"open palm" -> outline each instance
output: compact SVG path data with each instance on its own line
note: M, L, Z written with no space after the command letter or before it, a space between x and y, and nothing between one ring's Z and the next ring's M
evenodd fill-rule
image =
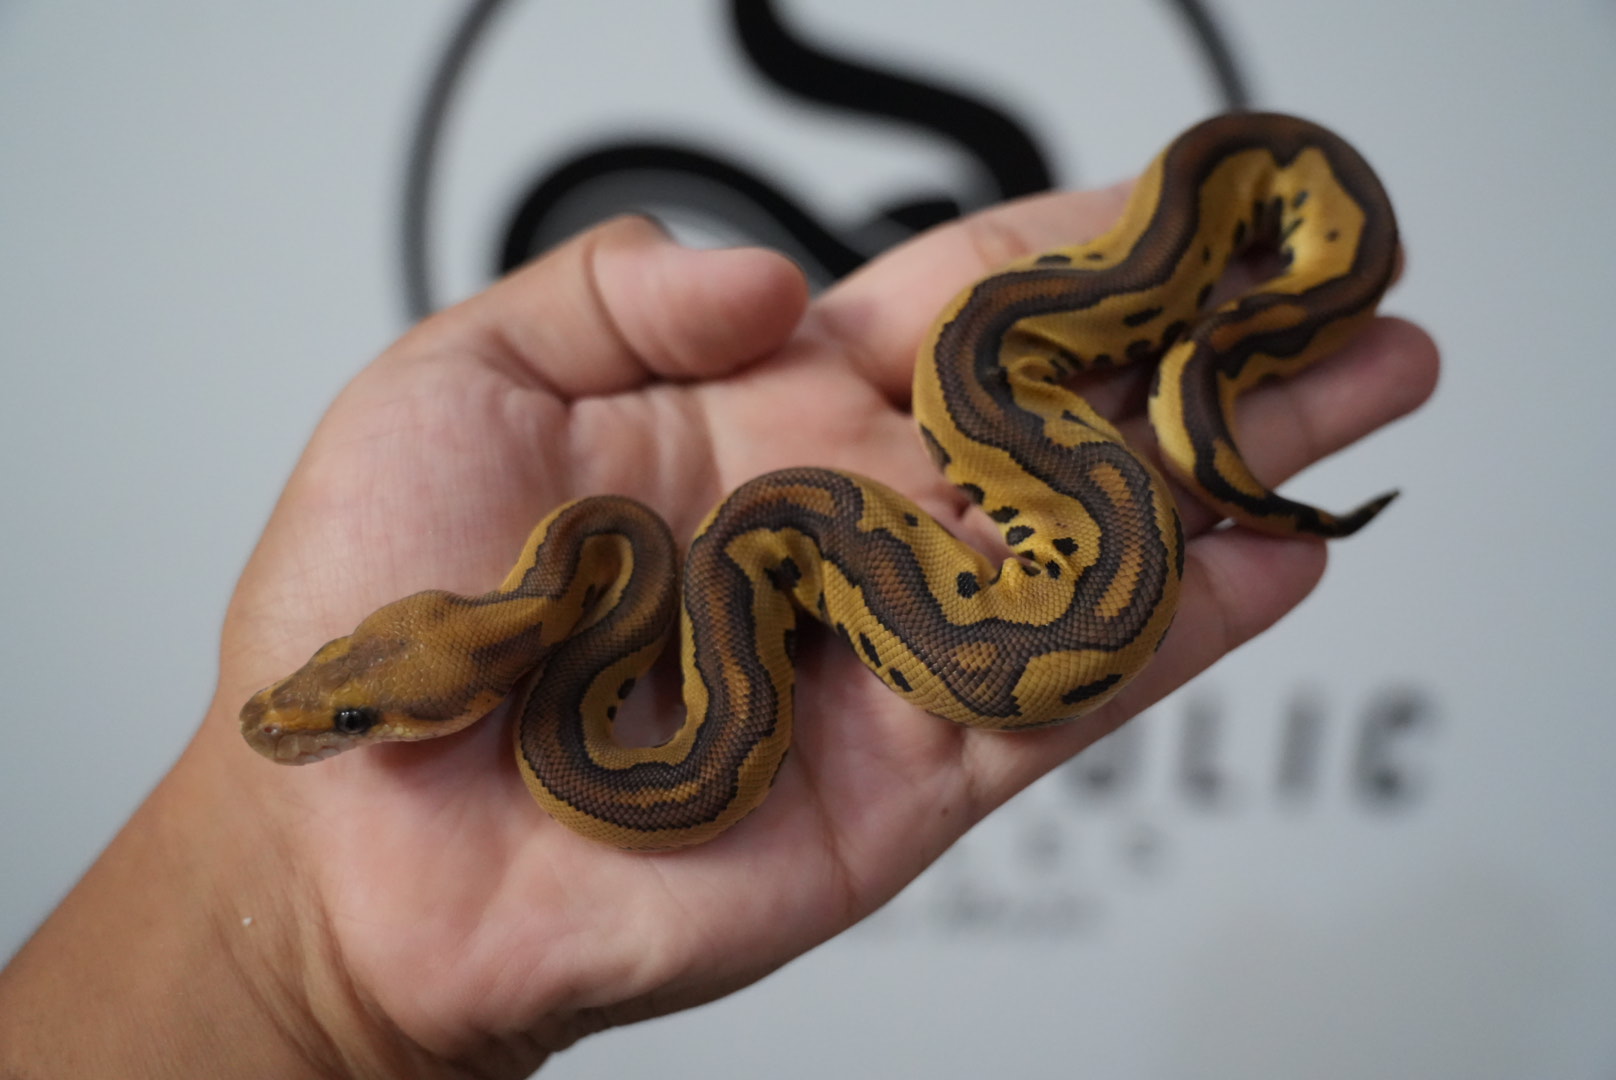
M1276 619L1309 592L1325 565L1321 544L1220 530L1187 497L1179 500L1192 541L1180 615L1158 660L1110 707L1063 729L1012 735L963 730L904 704L833 641L810 642L800 659L795 745L764 807L713 843L669 855L626 854L584 841L547 819L525 792L503 724L488 722L434 743L374 747L305 769L272 768L236 739L230 717L245 699L385 601L427 587L480 593L498 582L538 518L567 498L609 492L635 495L665 516L683 541L720 497L749 477L786 465L814 464L864 473L907 493L961 535L989 546L996 535L930 465L905 411L914 351L933 315L953 293L1003 260L1097 235L1121 206L1116 192L1039 197L936 231L879 260L808 307L803 279L784 259L755 249L699 253L676 248L648 222L628 218L595 230L410 333L353 381L320 425L242 579L226 623L219 703L193 750L247 791L295 866L299 902L317 913L357 995L431 1055L530 1066L581 1033L707 1000L752 981L870 913L992 808ZM1434 381L1435 350L1415 327L1383 319L1345 353L1289 384L1256 392L1242 410L1249 459L1274 482L1419 404ZM1149 449L1136 401L1111 392L1131 442ZM640 693L664 707L671 694Z

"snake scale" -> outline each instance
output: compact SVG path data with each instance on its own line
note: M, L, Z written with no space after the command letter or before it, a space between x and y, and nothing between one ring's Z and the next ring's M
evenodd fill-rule
M1228 114L1201 123L1175 139L1142 175L1117 226L1093 242L1022 259L970 285L938 315L918 354L912 405L920 436L938 467L996 522L1011 554L995 565L898 492L853 474L808 466L772 472L741 485L714 509L691 543L682 569L668 528L653 512L623 496L590 496L559 507L535 527L504 583L479 597L428 590L382 607L291 675L251 697L240 714L246 741L274 761L304 764L371 741L424 739L464 728L529 681L514 727L517 762L534 796L552 817L584 836L629 849L666 849L704 842L736 823L764 799L792 740L795 630L802 615L823 621L891 692L940 717L974 727L1018 731L1070 719L1105 704L1148 664L1174 619L1186 542L1164 479L1067 383L1073 374L1133 362L1158 364L1147 407L1164 463L1189 491L1238 524L1271 533L1344 537L1370 521L1390 495L1340 517L1277 495L1253 475L1236 447L1232 414L1237 396L1265 378L1291 375L1337 348L1371 317L1396 268L1398 241L1392 209L1374 173L1347 143L1318 125L1275 114ZM686 720L665 744L620 746L611 731L620 704L679 624ZM1213 291L1227 269L1256 249L1273 253L1274 275L1220 304Z

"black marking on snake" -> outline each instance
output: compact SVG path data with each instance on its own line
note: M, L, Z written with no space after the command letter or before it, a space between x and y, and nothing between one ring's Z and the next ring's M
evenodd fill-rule
M1078 543L1075 539L1068 537L1060 537L1052 541L1053 545L1061 554L1070 556L1078 550Z
M912 513L905 512L904 517L906 524L912 527L914 526L918 526L919 520L917 516Z
M980 589L980 584L976 575L970 571L960 572L956 580L956 588L959 595L964 598L969 598L975 595Z
M618 699L626 699L632 691L637 681L632 677L625 680L620 686L617 692Z
M865 634L861 632L859 636L859 643L872 665L879 667L881 663L879 655L871 639Z
M1040 572L1038 567L1024 563L1019 563L1024 574L1028 576L1038 576Z
M1237 251L1244 247L1247 235L1248 227L1246 220L1242 217L1237 223L1233 234L1232 245Z
M605 714L608 719L615 719L618 711L617 706L613 705L608 707Z
M1128 328L1137 327L1149 322L1161 315L1163 308L1159 306L1152 306L1123 316L1122 321Z
M1061 568L1058 562L1052 560L1047 563L1045 568L1050 577L1058 579L1061 575Z
M1204 310L1212 294L1214 287L1214 283L1209 282L1200 289L1197 295L1195 303L1197 310Z
M504 666L513 657L540 655L544 650L543 642L544 626L542 622L525 627L506 638L478 647L469 654L474 663L483 668L496 668Z
M1113 362L1113 357L1108 353L1099 353L1093 359L1092 364L1096 367L1109 367Z
M1018 545L1034 534L1035 530L1032 526L1021 525L1012 528L1005 533L1005 542L1012 546Z
M911 690L911 686L906 678L896 667L889 669L888 674L893 684L901 691L908 692Z
M922 425L918 427L923 441L930 456L939 469L946 469L952 460L951 455L947 452L929 429Z
M1182 579L1184 573L1186 556L1186 540L1181 518L1175 514L1173 519L1175 532L1175 563L1177 576Z
M789 592L802 580L802 570L791 557L788 556L774 568L765 571L773 587L782 592Z
M1019 508L1011 506L1003 506L991 512L987 515L998 524L1005 524L1017 517L1020 512Z
M979 505L985 500L985 493L981 487L973 483L969 482L957 485L967 496L972 502Z
M1111 673L1099 679L1075 688L1062 696L1061 701L1065 704L1077 704L1102 694L1116 684L1122 677L1117 673Z
M1085 257L1088 261L1099 262L1105 259L1105 253L1097 251L1091 251L1086 254Z
M1293 199L1291 205L1293 209L1299 209L1307 202L1310 192L1304 188L1296 194Z
M1071 258L1067 255L1059 253L1049 253L1039 256L1035 261L1035 265L1044 266L1062 266L1071 264Z

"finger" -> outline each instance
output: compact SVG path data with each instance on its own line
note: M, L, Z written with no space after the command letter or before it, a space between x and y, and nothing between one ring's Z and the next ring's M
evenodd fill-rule
M1120 214L1132 183L1094 191L1044 194L1002 204L936 228L878 257L828 291L815 306L808 328L851 357L861 374L900 408L908 405L916 348L939 310L966 285L1011 260L1056 246L1083 243L1100 235Z
M1241 454L1265 483L1274 485L1415 409L1433 393L1439 370L1438 350L1428 333L1402 319L1378 318L1339 352L1290 379L1263 385L1242 397L1236 413ZM1185 488L1174 487L1186 531L1192 535L1203 532L1221 519ZM1144 417L1135 416L1121 425L1126 440L1141 453L1154 452L1154 441Z
M477 356L544 385L565 399L627 391L654 379L705 379L724 375L780 347L799 322L807 302L807 284L799 268L778 253L755 248L696 250L680 247L649 219L625 216L577 236L470 299L430 319L404 340L406 354L427 357L473 350Z
M1319 582L1327 566L1327 544L1314 537L1278 538L1240 529L1228 529L1199 538L1188 547L1178 615L1160 652L1141 678L1112 702L1123 717L1138 714L1271 626L1301 602Z
M979 805L974 808L985 814L1018 790L1188 682L1225 655L1272 626L1311 593L1327 567L1326 543L1314 537L1278 538L1235 528L1206 535L1189 545L1178 614L1158 654L1140 676L1104 708L1071 724L1008 738L997 732L971 732L965 761Z

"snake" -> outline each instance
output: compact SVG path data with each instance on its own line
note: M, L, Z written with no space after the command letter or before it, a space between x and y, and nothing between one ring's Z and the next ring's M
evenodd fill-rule
M1154 364L1146 410L1165 472L1222 519L1272 535L1345 537L1375 518L1396 492L1339 515L1284 497L1258 479L1237 446L1235 405L1242 394L1265 380L1291 376L1342 347L1371 318L1396 271L1400 245L1391 205L1375 173L1347 141L1317 124L1280 114L1234 113L1205 119L1171 141L1139 178L1116 225L1095 240L1018 259L966 287L938 314L918 350L911 405L920 440L938 469L997 526L1005 548L994 558L965 542L902 493L850 472L806 465L765 473L738 486L710 512L681 557L667 524L648 507L618 494L589 495L557 507L535 526L503 583L479 596L430 589L382 606L287 677L253 695L240 712L245 741L274 762L303 765L370 742L429 739L462 729L512 699L514 753L527 787L549 816L583 837L634 851L677 849L713 840L766 798L791 744L799 623L822 622L885 688L921 710L970 728L1015 732L1067 721L1106 705L1152 661L1175 617L1185 569L1185 535L1169 483L1071 383L1125 363ZM663 744L632 747L613 735L622 702L677 635L685 719ZM1266 276L1224 298L1219 283L1263 254Z

